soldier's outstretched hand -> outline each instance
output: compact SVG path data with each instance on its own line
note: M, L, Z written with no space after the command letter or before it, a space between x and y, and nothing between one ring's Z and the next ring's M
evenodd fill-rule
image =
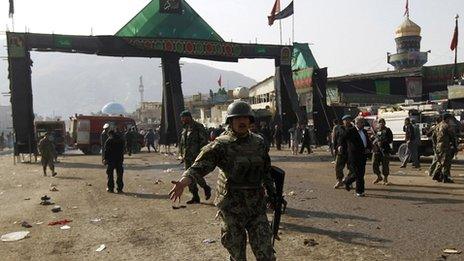
M183 193L184 188L188 186L191 182L192 181L188 178L184 177L178 181L171 181L172 184L174 184L174 186L169 193L170 199L175 202L175 201L179 200L180 203L180 198Z

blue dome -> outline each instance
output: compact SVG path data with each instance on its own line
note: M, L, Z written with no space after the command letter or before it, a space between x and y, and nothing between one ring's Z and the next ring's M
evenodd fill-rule
M126 114L125 108L121 104L113 102L106 104L101 110L103 114L114 115Z

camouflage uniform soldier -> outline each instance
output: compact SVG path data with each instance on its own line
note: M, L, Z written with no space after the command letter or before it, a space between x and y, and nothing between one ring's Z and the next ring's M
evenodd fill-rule
M48 133L39 141L38 148L41 155L41 163L43 167L43 176L47 176L46 172L47 166L49 167L52 172L53 177L57 175L56 171L55 173L54 161L56 153L55 146L53 142L51 141L51 137L50 133Z
M231 260L246 260L246 253L247 231L252 250L257 260L275 260L271 241L272 233L266 214L266 205L264 188L271 202L275 202L276 194L274 183L270 175L270 158L266 150L265 142L260 136L249 131L250 123L254 121L249 103L238 101L231 104L228 108L228 115L226 121L229 125L229 129L214 141L208 145L204 147L192 166L185 172L179 181L174 181L175 186L169 194L173 201L179 200L184 188L192 181L201 179L217 167L220 169L218 184L218 192L214 203L219 209L218 214L222 220L221 241L224 247L228 250Z
M203 147L208 143L208 135L203 125L193 120L191 115L189 111L183 111L180 116L181 117L181 121L184 126L181 136L179 147L179 153L185 165L185 169L188 169L193 163ZM211 189L203 178L202 178L193 182L189 186L189 190L193 196L191 200L186 203L189 204L193 204L200 203L200 196L199 198L197 183L203 188L205 192L205 197L207 201L211 196Z
M449 123L453 115L448 114L444 114L442 122L437 125L434 133L436 140L436 148L435 148L437 155L437 164L433 172L433 179L439 182L442 181L445 183L455 183L450 177L450 173L452 160L456 152L457 148L455 133Z
M348 127L352 126L352 118L349 114L342 117L343 125L338 125L334 126L333 130L333 134L332 138L333 146L335 149L335 169L337 182L334 186L335 189L343 187L343 183L344 175L343 170L347 165L348 159L345 147L342 151L338 148L342 145L340 143L340 139L343 135Z
M393 141L393 136L392 132L389 128L385 126L385 119L379 119L378 122L379 127L375 135L375 139L373 143L373 154L372 158L373 164L373 172L377 175L377 179L372 183L376 184L383 180L385 185L388 185L389 167L389 162L390 154L391 150L390 145ZM380 171L380 165L382 165L382 171ZM381 173L383 175L383 179L382 177Z
M432 144L433 153L434 153L433 159L428 172L429 176L433 176L433 172L437 164L437 160L438 158L436 150L436 139L435 130L438 125L441 121L441 117L440 117L436 119L436 124L429 129L427 133L427 136L431 138Z

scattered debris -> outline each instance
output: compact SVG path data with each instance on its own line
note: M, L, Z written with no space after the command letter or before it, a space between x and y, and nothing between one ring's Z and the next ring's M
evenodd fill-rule
M6 242L8 242L17 241L25 238L28 237L28 236L30 232L28 231L17 231L19 232L14 232L3 235L0 237L1 241Z
M460 254L463 252L461 251L460 251L454 248L446 248L448 249L444 249L443 252L447 254Z
M156 179L154 183L156 184L160 184L164 183L162 180L158 179L157 180Z
M381 229L380 226L377 226L376 229L380 230Z
M303 245L310 246L315 246L320 244L316 242L315 239L304 239L303 243L305 244Z
M21 224L21 226L26 228L30 228L33 226L31 225L26 221L22 221Z
M55 221L48 223L49 226L60 225L64 225L69 223L73 221L72 220L64 219L62 220Z
M45 222L39 221L34 224L39 225L40 225L44 223Z
M211 244L216 242L216 240L212 239L207 239L203 240L203 243L207 244Z
M86 186L92 186L92 184L90 183L86 183Z
M406 220L412 222L414 220L410 218L409 218Z
M55 205L57 206L55 206L50 210L55 213L62 211L61 206Z
M60 191L55 187L57 186L52 186L50 189L50 191L57 192L55 191Z
M354 227L354 225L353 224L349 224L346 226L350 227Z
M186 206L185 205L175 206L173 204L172 208L175 209L179 209L186 208Z
M100 252L104 250L105 248L106 250L106 248L105 244L101 244L96 250L96 252Z
M78 209L78 207L77 206L73 206L72 209Z
M71 228L70 226L66 225L62 226L61 225L60 229L65 230L67 230Z
M172 170L174 169L170 168L163 171L165 173L170 173L174 171Z
M90 220L90 222L95 223L101 222L103 220L100 218L94 218Z
M50 202L51 198L46 195L45 195L41 197L41 203L39 204L44 205L49 205L54 204Z
M288 196L294 196L296 193L294 191L290 191L288 194Z
M24 185L21 184L17 185L17 187L24 187L22 186Z
M26 200L26 201L32 199L28 197L28 198L23 199Z

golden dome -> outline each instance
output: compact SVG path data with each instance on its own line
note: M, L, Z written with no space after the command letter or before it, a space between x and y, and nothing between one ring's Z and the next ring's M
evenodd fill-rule
M396 34L396 38L400 37L409 36L420 36L421 32L421 27L419 26L408 18L409 17L406 17L402 24L397 28L395 32Z

